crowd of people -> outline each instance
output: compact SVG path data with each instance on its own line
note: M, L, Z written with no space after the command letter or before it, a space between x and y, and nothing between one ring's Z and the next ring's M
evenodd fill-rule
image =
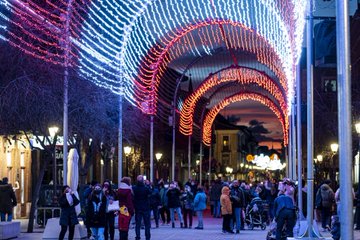
M128 239L128 231L134 224L136 239L140 239L141 229L145 229L145 240L151 239L151 216L154 220L153 228L158 228L162 225L167 225L173 228L193 228L197 230L204 230L203 212L210 205L211 215L215 218L222 218L222 232L228 234L238 234L247 225L255 224L252 219L248 220L248 215L255 211L260 212L260 226L269 225L272 221L277 223L274 239L281 239L285 236L292 237L294 228L297 218L297 188L294 182L287 178L280 181L268 178L262 182L253 182L249 184L244 181L223 181L219 178L211 182L210 186L199 186L192 178L184 184L176 182L167 183L161 179L155 185L139 174L134 185L129 177L124 177L117 189L113 189L112 181L106 180L101 184L95 181L91 182L81 195L85 222L89 235L93 239L114 239L115 223L120 233L120 240ZM315 204L316 210L321 216L316 219L321 219L323 231L330 231L330 216L336 212L336 206L340 204L339 190L336 194L331 188L329 181L325 181L317 189L315 193ZM69 227L69 239L73 239L74 227L78 222L76 216L75 207L79 201L68 186L64 186L62 195L59 202L62 209L62 213L60 221L61 231L59 239L63 239L65 233ZM302 214L306 217L306 189L305 182L303 182L303 210ZM193 224L193 216L197 216L197 225ZM117 207L111 208L115 202Z

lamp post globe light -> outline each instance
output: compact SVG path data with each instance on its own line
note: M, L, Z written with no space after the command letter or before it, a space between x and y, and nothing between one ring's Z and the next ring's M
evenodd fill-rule
M57 181L57 169L56 152L56 142L54 142L54 139L56 135L58 132L59 128L57 126L53 126L48 128L51 139L54 143L53 158L53 177L54 195L54 200L56 195ZM66 176L63 177L66 178Z
M128 156L130 155L131 151L132 150L130 146L125 146L124 149L125 158L126 162L125 169L126 167L125 173L127 177L129 176L128 171L129 163Z
M158 169L159 165L158 164L160 160L161 159L163 154L159 152L155 154L155 157L157 161L156 165L157 163L156 170L156 178L158 181L159 177L159 173Z
M356 226L356 230L360 230L360 122L359 122L355 124L356 133L358 134L358 163L359 167L358 174L358 189L356 195L356 220L355 218Z
M339 146L337 143L332 143L330 146L332 152L330 164L331 164L331 170L330 179L332 180L336 178L336 174L334 173L334 155L337 153ZM335 174L335 176L333 175Z

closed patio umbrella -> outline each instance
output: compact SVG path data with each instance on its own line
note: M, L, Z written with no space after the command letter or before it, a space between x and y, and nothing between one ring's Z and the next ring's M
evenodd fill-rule
M75 148L71 148L73 149L70 149L68 157L68 163L67 161L68 167L67 178L67 182L69 186L74 192L75 196L80 200L79 195L77 191L78 185L79 176L78 165L79 156L77 151ZM81 211L81 207L79 203L76 207L75 205L76 213L79 215Z

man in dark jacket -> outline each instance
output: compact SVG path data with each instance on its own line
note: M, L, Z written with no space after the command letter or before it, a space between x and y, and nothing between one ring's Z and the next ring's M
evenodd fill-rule
M230 195L230 199L232 203L233 213L233 221L235 218L236 224L236 233L239 233L241 228L241 216L242 210L245 206L245 197L244 193L240 187L239 184L238 180L234 180L231 188Z
M151 190L147 187L145 186L144 182L144 178L141 174L137 178L137 184L133 187L134 199L135 217L136 225L135 229L136 233L136 240L140 240L140 231L142 218L144 220L145 230L145 234L146 240L150 240L151 235L150 234L150 200Z
M220 199L222 187L221 181L222 180L218 179L214 182L216 183L211 187L210 192L210 201L212 201L214 202L213 217L217 218L221 217L220 212L221 207L220 204Z
M8 222L12 221L13 213L13 207L17 205L17 202L15 194L11 185L12 184L7 184L3 185L0 185L0 207L1 221L8 221ZM6 216L7 214L7 218L6 220Z
M277 221L276 234L276 240L281 240L282 238L282 231L286 221L286 231L287 237L293 237L293 229L295 225L296 221L296 216L294 204L292 198L288 196L283 193L281 193L275 200L274 205L275 217L276 223Z

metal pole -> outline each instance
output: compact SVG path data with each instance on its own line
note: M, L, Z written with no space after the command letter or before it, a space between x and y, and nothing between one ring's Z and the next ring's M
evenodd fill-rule
M292 145L293 137L292 122L292 118L293 117L289 116L289 122L290 126L289 131L289 137L288 152L288 159L287 163L288 169L288 173L287 177L290 177L288 178L293 179L293 171L292 173L293 167L292 156L293 150L292 152L293 147ZM291 109L291 113L292 115L292 111Z
M202 139L200 139L200 155L199 170L199 175L200 179L199 180L200 186L202 186L202 169L203 153L203 146Z
M209 177L208 182L210 188L211 185L211 168L212 152L212 145L210 140L209 153L209 175L208 175Z
M154 117L152 114L150 117L150 181L153 182L153 172L154 168L153 163L154 165L153 159L154 155L153 150L153 140L154 136L153 138L154 124Z
M173 109L173 117L172 121L173 133L173 139L171 155L171 180L174 181L175 181L175 133L176 135L175 126L176 122L175 118L176 114L175 111L176 107L175 102L176 97L176 93L174 94Z
M54 145L54 150L53 155L54 153L53 164L54 166L53 167L54 175L53 173L54 183L53 181L54 187L54 198L57 194L56 195L57 181L57 171L56 156L56 143L53 139ZM64 178L66 178L65 175Z
M292 160L291 158L292 164L293 169L292 167L293 180L297 179L296 168L297 163L296 160L296 129L295 125L296 121L295 116L295 102L293 102L292 107L292 127L291 125L292 131Z
M66 17L65 28L65 56L64 61L65 65L64 74L64 92L63 115L63 185L67 185L67 166L68 146L68 87L69 77L68 68L69 64L70 42L70 24L71 18L70 14L72 9L71 10L73 0L69 0L67 7Z
M340 194L342 201L340 205L341 212L340 216L341 228L341 238L344 239L350 240L354 239L353 224L353 215L352 210L353 206L351 173L352 169L352 152L351 129L350 127L352 123L351 118L351 79L350 44L349 19L349 2L342 0L336 0L336 14L337 18L336 22L337 42L337 51L338 95L338 118L339 148L340 181ZM347 199L345 204L344 199Z
M119 84L121 84L120 88L119 101L119 121L118 132L119 130L118 137L118 186L119 186L121 182L122 176L123 154L123 141L122 143L123 136L123 129L122 131L123 125L122 121L123 109L122 111L123 105L123 88L122 83ZM122 81L122 78L119 80Z
M191 176L191 139L192 135L189 135L188 138L188 177L190 180Z
M297 109L296 107L297 114L296 118L297 136L297 146L298 174L298 199L299 217L300 221L303 215L303 210L302 205L303 207L302 192L302 140L302 136L301 115L301 71L300 64L298 64L297 67L297 74L296 95L296 101Z
M314 183L313 160L314 150L313 146L314 142L313 119L313 0L309 0L308 10L307 25L307 227L308 225L307 233L309 237L313 237L318 238L317 234L313 230L313 225L314 193L313 195L314 187Z

